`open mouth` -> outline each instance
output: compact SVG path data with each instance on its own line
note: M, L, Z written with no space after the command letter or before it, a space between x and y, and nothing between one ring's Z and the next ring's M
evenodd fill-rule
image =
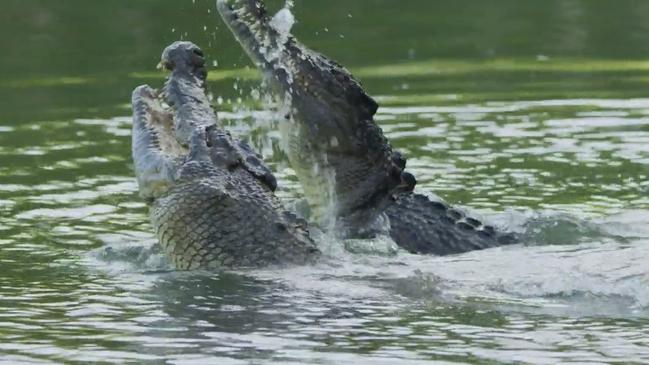
M147 127L155 133L158 142L158 146L162 153L174 157L186 156L190 151L178 142L174 130L174 110L167 102L164 90L159 89L141 97L149 107L149 118L147 118Z

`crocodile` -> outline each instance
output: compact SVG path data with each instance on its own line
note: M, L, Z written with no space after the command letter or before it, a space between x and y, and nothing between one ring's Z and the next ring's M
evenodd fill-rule
M172 73L159 91L145 85L135 88L132 97L133 118L132 135L132 154L140 195L150 203L150 218L161 246L177 269L181 270L262 266L307 263L321 255L310 235L306 222L284 208L274 192L278 184L271 171L248 144L233 137L219 126L216 114L209 103L205 88L207 73L203 52L191 42L175 42L164 50L160 65Z
M280 124L280 130L289 161L304 188L306 199L315 213L314 220L319 226L328 222L322 217L333 217L333 229L345 238L367 238L387 232L400 247L412 253L445 255L487 248L519 242L515 234L500 231L445 203L415 192L416 178L406 170L406 158L393 148L374 119L378 104L347 69L329 58L302 45L281 22L281 12L274 17L270 16L262 0L217 0L217 8L224 21L275 92L284 101L286 112Z

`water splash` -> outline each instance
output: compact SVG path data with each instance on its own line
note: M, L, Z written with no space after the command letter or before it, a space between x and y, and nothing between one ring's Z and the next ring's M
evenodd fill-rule
M291 35L291 30L295 23L295 18L292 13L291 9L293 5L293 1L287 1L284 7L277 12L272 18L269 23L271 27L275 29L278 33L280 37L279 42L281 44L285 44L288 40Z

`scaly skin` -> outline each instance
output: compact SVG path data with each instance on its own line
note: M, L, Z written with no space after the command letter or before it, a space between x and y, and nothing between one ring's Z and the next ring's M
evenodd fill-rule
M284 209L273 192L277 182L270 171L248 145L235 139L218 127L216 116L209 104L204 88L206 73L202 51L189 42L176 42L165 50L161 65L173 71L160 94L147 86L138 87L133 94L133 157L141 195L151 201L151 220L161 245L177 268L183 270L206 268L255 267L288 263L303 264L317 257L320 253L309 236L306 223Z
M518 238L513 233L509 233L497 231L493 226L487 225L461 211L441 202L432 200L423 195L414 193L397 195L392 203L387 207L386 211L390 224L390 234L394 241L402 248L412 253L443 255L456 254L499 246L518 243Z
M398 152L394 151L373 118L378 106L346 69L324 56L306 48L293 37L274 28L261 0L217 0L217 7L222 17L245 50L290 106L286 121L282 122L283 138L288 147L289 159L305 189L306 197L314 210L333 212L338 224L336 230L346 237L370 237L380 229L382 217L388 217L391 236L399 246L413 253L452 254L517 242L514 235L496 232L493 227L487 226L457 210L413 192L416 182L414 177L405 171L406 161ZM333 210L327 205L332 199L335 203Z
M315 214L315 221L325 225L327 216L335 217L335 231L344 237L360 237L371 236L391 196L401 191L412 191L416 182L412 175L404 171L405 161L398 152L394 151L373 118L378 106L346 69L329 59L304 47L288 34L282 34L272 27L263 3L254 0L217 1L217 8L246 51L284 98L289 107L285 121L280 126L290 162L304 188L306 198Z

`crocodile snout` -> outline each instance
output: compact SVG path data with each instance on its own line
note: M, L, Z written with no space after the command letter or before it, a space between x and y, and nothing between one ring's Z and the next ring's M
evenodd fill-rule
M176 41L164 50L158 67L161 68L172 71L177 70L186 70L190 71L195 70L204 70L205 66L205 60L203 51L196 45L190 42L182 41Z

